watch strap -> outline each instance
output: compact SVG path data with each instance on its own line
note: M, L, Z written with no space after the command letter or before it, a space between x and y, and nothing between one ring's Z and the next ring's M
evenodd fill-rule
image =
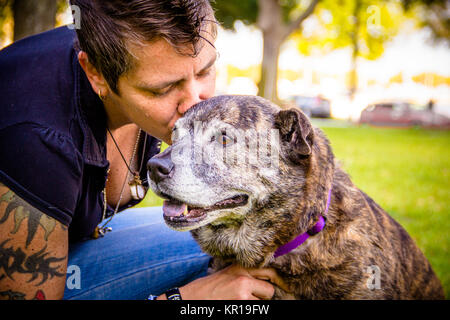
M169 290L165 292L166 298L167 296L167 300L182 300L181 295L179 289L180 288L174 287L176 288L169 289Z

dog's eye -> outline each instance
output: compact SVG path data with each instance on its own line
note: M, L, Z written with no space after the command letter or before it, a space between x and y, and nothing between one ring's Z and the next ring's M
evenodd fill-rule
M217 142L223 146L229 146L234 143L234 139L228 136L224 133L220 133L222 134L217 135Z

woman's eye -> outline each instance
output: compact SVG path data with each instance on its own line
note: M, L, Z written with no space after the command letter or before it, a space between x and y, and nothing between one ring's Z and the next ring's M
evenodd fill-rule
M168 92L168 91L166 92L151 92L151 95L155 97L161 97L167 94Z
M150 94L155 97L161 97L171 92L173 88L174 87L170 86L168 87L160 90L154 91L149 91Z

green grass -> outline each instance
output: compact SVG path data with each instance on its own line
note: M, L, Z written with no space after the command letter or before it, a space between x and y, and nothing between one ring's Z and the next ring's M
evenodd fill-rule
M361 127L359 128L323 128L330 140L336 156L340 160L343 167L351 176L354 183L370 196L407 230L428 259L443 284L448 299L450 295L450 263L449 259L450 239L449 235L450 227L450 190L449 186L450 168L450 131L414 129L389 129L381 128Z
M450 298L450 266L449 257L450 239L449 235L450 225L450 190L449 186L450 166L450 131L425 130L416 128L402 129L364 127L322 127L330 140L335 154L356 185L370 196L407 230L429 260L442 283L446 292L446 297ZM151 193L139 206L162 206L162 200ZM321 127L327 125L320 123Z

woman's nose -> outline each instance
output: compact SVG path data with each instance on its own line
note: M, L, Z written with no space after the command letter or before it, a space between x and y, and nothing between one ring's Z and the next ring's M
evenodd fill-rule
M187 88L182 100L178 106L178 113L183 114L189 110L193 106L196 104L213 96L214 93L210 90L209 86L203 82L197 81L193 81Z

